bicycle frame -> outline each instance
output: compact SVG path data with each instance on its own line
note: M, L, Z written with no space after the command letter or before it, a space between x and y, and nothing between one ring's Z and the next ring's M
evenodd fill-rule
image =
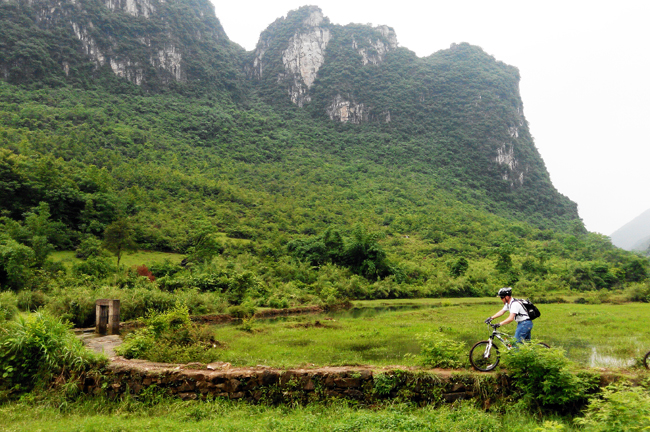
M492 340L496 337L499 341L500 340L507 349L511 349L513 346L511 342L510 344L509 338L513 337L511 335L504 332L500 332L495 329L497 328L495 328L492 333L492 334L489 339Z
M517 342L512 342L514 339L510 334L496 330L500 327L498 324L488 324L492 329L489 339L476 342L469 352L469 358L470 362L475 369L484 372L488 372L494 369L499 363L500 354L497 341L500 341L503 346L507 350L512 350L517 344ZM547 344L540 342L535 342L533 344L549 348Z
M491 349L494 344L494 338L497 338L503 345L508 351L514 346L509 342L508 338L513 337L505 332L501 332L496 329L500 326L489 324L487 325L493 328L492 332L488 339L488 345L485 350L484 357L487 358L490 356Z

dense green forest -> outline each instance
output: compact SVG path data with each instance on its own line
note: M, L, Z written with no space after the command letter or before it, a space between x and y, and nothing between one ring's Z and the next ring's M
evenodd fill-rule
M44 306L80 325L93 322L95 297L129 298L125 319L141 316L150 308L166 310L181 298L194 313L307 304L335 305L350 299L493 295L497 286L510 285L523 294L543 299L555 292L621 289L631 285L638 300L648 300L647 259L614 247L606 236L585 231L575 204L554 189L523 118L518 90L518 70L495 60L478 47L462 44L421 59L404 47L389 51L380 65L357 67L350 39L378 33L367 26L323 24L333 33L326 59L312 90L312 103L302 109L292 104L273 73L260 81L247 78L244 67L252 55L230 42L205 2L178 1L166 3L158 21L111 12L97 1L79 1L95 26L97 45L113 40L113 56L126 52L143 59L149 54L128 48L142 34L163 38L172 27L178 45L187 51L183 80L175 81L155 70L145 70L140 85L113 73L109 66L95 67L80 52L79 41L61 25L42 26L34 18L37 6L14 1L0 4L0 48L3 78L0 85L0 281L6 300L26 310ZM391 111L391 122L371 120L357 125L332 121L323 111L331 97L342 92L363 100L377 112ZM310 8L302 8L270 26L262 36L268 39L269 71L280 67L281 42L292 36ZM134 249L182 254L184 263L155 262L132 268L119 264L122 255ZM515 182L493 158L499 148L511 148L520 164L523 181ZM53 259L54 251L75 251L79 261L66 263ZM196 23L211 38L190 36ZM75 70L66 74L60 66L64 60ZM80 13L70 3L68 17ZM121 34L117 42L110 38L105 34Z

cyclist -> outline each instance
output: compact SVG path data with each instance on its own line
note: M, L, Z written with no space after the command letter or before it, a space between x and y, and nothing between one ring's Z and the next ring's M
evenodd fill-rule
M517 321L517 327L515 333L515 338L516 342L520 342L524 340L530 340L533 324L526 310L523 305L512 297L512 288L506 287L499 289L497 296L500 297L504 305L503 309L499 311L484 321L489 324L492 320L501 316L508 311L510 314L507 319L496 325L500 326L508 324L513 321Z

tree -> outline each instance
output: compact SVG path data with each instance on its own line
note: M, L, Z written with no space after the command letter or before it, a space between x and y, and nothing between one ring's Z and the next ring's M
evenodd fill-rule
M118 269L121 257L124 252L133 251L137 250L137 245L133 239L133 231L129 224L129 221L125 218L120 218L109 225L104 232L104 248L114 254L117 258L117 263Z
M31 268L34 262L35 256L34 251L29 247L19 243L7 236L0 236L0 286L7 287L16 290L24 288L31 275Z
M464 257L460 257L453 261L448 263L449 269L449 273L452 277L456 278L461 276L465 274L469 266L468 260Z
M497 260L495 265L495 269L500 273L507 273L511 272L512 268L512 257L511 259L512 248L509 246L502 246L496 250Z

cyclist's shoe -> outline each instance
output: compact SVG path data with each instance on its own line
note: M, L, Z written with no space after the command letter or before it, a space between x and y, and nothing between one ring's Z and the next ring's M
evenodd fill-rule
M490 324L492 322L492 318L490 318L492 317L488 318L484 321L486 324Z

